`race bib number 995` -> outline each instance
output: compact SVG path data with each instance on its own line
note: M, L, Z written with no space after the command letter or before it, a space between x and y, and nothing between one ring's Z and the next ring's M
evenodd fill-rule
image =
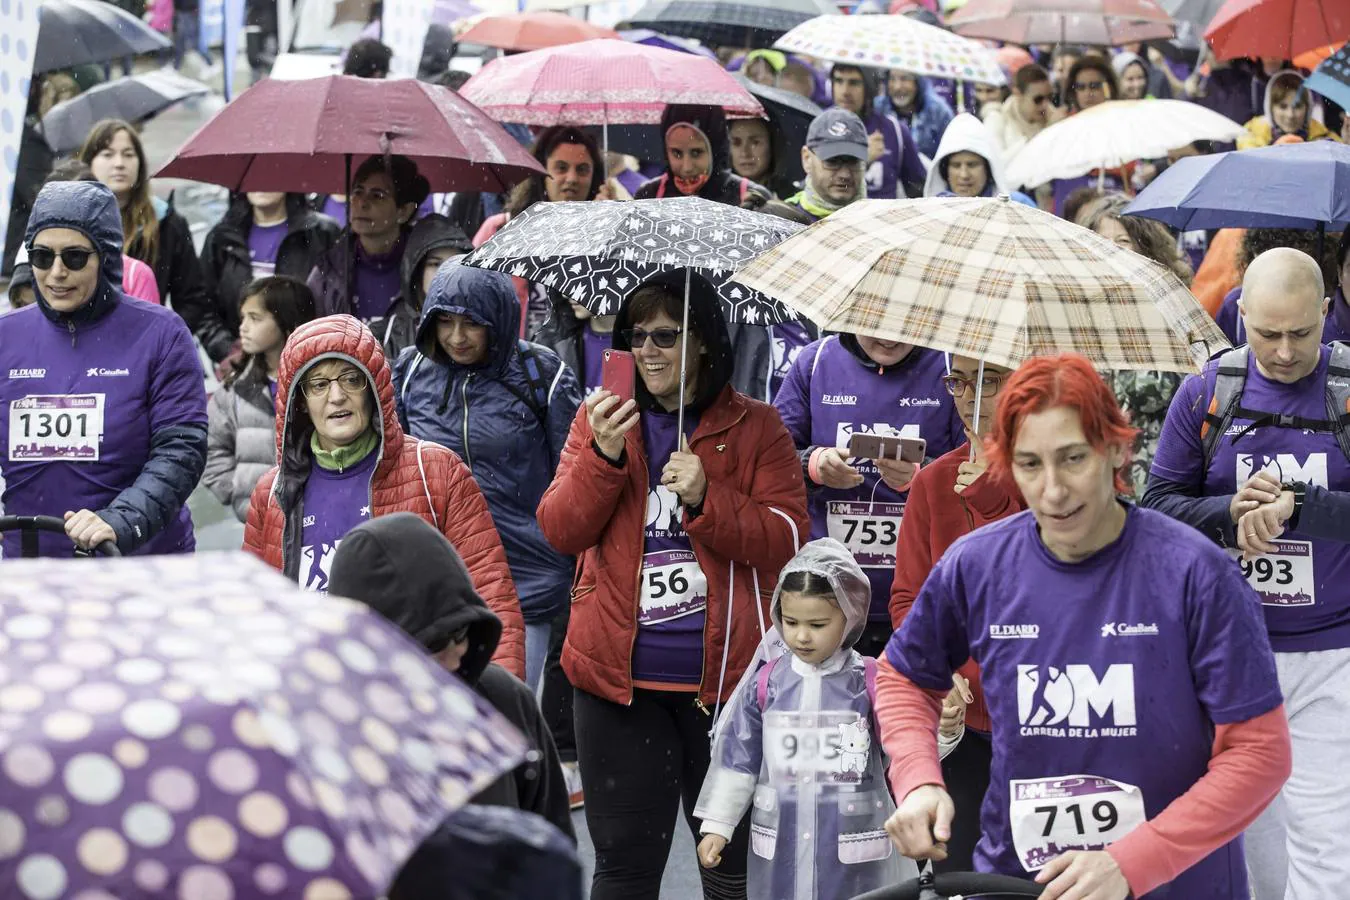
M9 461L98 461L104 428L105 394L83 394L79 395L32 395L12 401L10 405L8 455Z

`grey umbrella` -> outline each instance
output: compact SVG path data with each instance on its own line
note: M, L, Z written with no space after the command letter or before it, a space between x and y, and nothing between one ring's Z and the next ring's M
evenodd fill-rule
M697 39L711 46L768 47L785 33L803 22L821 15L839 14L837 6L828 0L652 0L629 20L629 27L650 29L666 34Z
M113 118L138 123L186 98L209 93L208 86L167 69L123 77L99 85L71 99L55 105L42 120L42 131L49 145L56 153L66 153L79 147L94 124L103 119Z
M1215 16L1224 3L1224 0L1159 0L1160 5L1179 23L1188 22L1196 26L1197 30L1202 31Z
M34 72L39 73L91 63L105 62L131 55L153 52L171 47L170 41L136 17L110 3L99 0L45 0L40 9L39 29L35 53Z

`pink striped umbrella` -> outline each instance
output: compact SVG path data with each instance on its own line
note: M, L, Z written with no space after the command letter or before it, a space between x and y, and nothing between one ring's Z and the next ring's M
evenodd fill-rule
M497 121L537 125L611 125L658 124L667 104L688 104L722 107L729 117L763 117L766 113L758 101L713 59L656 47L617 40L597 39L500 58L488 63L462 87L460 94Z

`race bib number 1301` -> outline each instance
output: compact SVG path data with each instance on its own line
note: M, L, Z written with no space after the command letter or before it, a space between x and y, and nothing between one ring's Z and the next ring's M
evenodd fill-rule
M8 455L9 461L98 461L104 428L105 394L81 394L77 395L31 395L12 401L10 405Z

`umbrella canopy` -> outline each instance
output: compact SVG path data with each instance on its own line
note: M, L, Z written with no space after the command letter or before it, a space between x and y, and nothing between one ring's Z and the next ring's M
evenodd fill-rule
M645 279L665 270L691 268L699 270L719 291L727 321L762 325L793 320L797 317L772 297L728 282L729 275L752 258L804 228L800 223L695 197L622 202L598 201L562 203L537 202L465 259L463 264L505 272L554 289L598 315L614 315L629 292Z
M1343 41L1350 33L1350 5L1340 0L1227 0L1204 32L1218 60L1244 57L1289 59L1322 46Z
M514 51L528 51L602 38L617 38L617 33L612 29L591 24L585 20L552 10L482 17L456 38L461 42Z
M1159 0L1160 4L1178 23L1187 22L1201 29L1205 28L1215 17L1226 0Z
M507 190L541 166L503 128L452 90L411 79L375 80L342 75L297 81L263 80L225 107L193 135L156 176L182 178L222 185L234 191L287 191L346 192L348 169L369 156L387 153L408 155L435 190Z
M1075 43L1107 46L1130 42L1173 37L1174 26L1172 17L1153 0L971 0L947 21L952 29L962 35L1025 44Z
M780 299L824 329L905 342L1015 368L1030 356L1076 351L1104 369L1197 372L1201 360L1228 343L1214 322L1172 272L1081 227L1043 211L1000 197L857 202L835 213L747 264L732 280Z
M1 585L6 673L0 697L0 836L9 881L23 897L256 898L357 898L381 896L406 858L447 815L525 757L526 742L498 713L381 616L352 601L298 590L294 583L243 553L113 560L97 564L7 560Z
M463 85L459 94L497 121L542 125L658 124L667 104L691 104L722 107L730 115L745 117L764 116L764 109L754 97L713 59L642 44L601 38L492 60Z
M435 0L432 10L431 22L441 24L448 25L481 13L481 9L467 0Z
M619 31L619 37L626 41L660 47L672 50L700 55L715 59L715 54L710 50L694 40L666 35L647 29L628 29Z
M830 0L652 0L631 17L628 24L636 28L645 28L668 34L696 39L711 46L730 46L750 48L768 47L782 35L798 25L817 16L838 14L839 10Z
M1315 92L1338 104L1344 110L1350 110L1350 43L1346 43L1333 55L1317 66L1314 72L1304 83L1304 89Z
M1345 42L1334 43L1312 49L1298 55L1293 58L1294 67L1310 70L1316 69L1320 64L1334 55L1344 46Z
M112 4L98 0L46 0L41 5L33 72L40 73L84 64L105 62L136 54L155 52L171 47L171 42L138 18Z
M1180 230L1213 229L1226 227L1316 229L1320 226L1333 227L1350 226L1350 146L1329 140L1274 146L1180 159L1139 194L1125 213L1156 219Z
M1096 169L1113 168L1135 160L1165 157L1170 150L1178 149L1198 140L1233 141L1244 132L1243 126L1215 112L1186 101L1164 100L1105 101L1048 127L1024 144L1005 166L1008 184L1036 186L1058 179L1078 177Z
M821 16L799 25L774 43L777 49L806 55L830 62L909 71L917 74L999 85L1006 83L1006 78L995 53L974 41L905 16L879 15L875 16Z
M101 84L53 107L42 120L42 132L50 147L58 153L68 153L80 147L94 124L101 120L112 118L138 123L186 98L209 93L209 87L167 68L120 78Z

